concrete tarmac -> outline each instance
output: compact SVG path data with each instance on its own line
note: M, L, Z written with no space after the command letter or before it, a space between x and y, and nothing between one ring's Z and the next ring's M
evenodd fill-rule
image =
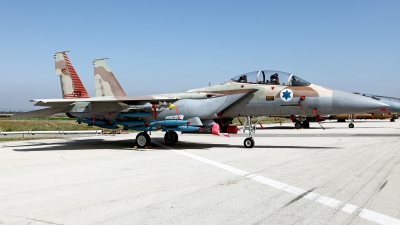
M163 146L163 132L152 132L153 147L149 149L133 149L136 133L104 136L71 136L61 139L1 142L0 155L0 224L214 224L400 224L400 122L385 121L358 121L353 129L348 128L348 123L324 122L325 131L316 123L311 123L311 128L296 130L292 124L264 125L265 129L257 129L255 136L255 147L251 149L243 148L244 134L230 135L230 137L193 134L179 134L179 143L173 146Z

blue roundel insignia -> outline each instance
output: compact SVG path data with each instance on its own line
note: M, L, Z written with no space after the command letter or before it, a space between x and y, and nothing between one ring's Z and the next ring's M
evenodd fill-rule
M284 101L287 101L285 102L292 100L293 96L293 91L290 89L285 89L283 90L282 90L280 94L280 98Z

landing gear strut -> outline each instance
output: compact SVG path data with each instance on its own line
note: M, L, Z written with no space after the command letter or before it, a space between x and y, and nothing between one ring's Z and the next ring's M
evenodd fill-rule
M150 145L151 141L151 140L150 136L146 133L148 132L140 132L136 137L136 143L138 147L143 148L149 145Z
M167 146L168 145L172 145L177 143L178 141L178 136L176 132L174 131L169 130L165 133L164 138L164 140Z
M248 132L249 130L249 137L244 140L244 147L246 148L250 148L254 147L255 142L252 136L253 133L255 133L255 125L253 125L252 121L250 116L247 116L244 123L243 128L243 134L247 128Z
M350 114L349 116L351 121L349 125L348 124L349 128L354 128L354 123L353 125L354 121L353 114Z

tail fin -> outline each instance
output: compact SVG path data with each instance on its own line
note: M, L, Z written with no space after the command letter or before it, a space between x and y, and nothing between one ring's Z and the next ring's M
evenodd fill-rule
M106 58L103 58L99 59L94 59L93 61L94 69L95 91L95 97L112 96L117 96L122 97L126 96L126 94L122 88L118 81L105 61Z
M55 60L55 71L56 75L60 75L60 79L62 91L62 98L88 98L89 96L79 77L71 63L68 58L67 54L65 53L69 51L64 51L60 52L56 52L54 56Z

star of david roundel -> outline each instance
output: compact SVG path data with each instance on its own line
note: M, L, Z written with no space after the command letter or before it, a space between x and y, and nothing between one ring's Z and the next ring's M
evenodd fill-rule
M280 94L280 98L284 101L288 102L288 101L292 100L293 96L293 91L290 89L285 89L283 90L282 90Z

